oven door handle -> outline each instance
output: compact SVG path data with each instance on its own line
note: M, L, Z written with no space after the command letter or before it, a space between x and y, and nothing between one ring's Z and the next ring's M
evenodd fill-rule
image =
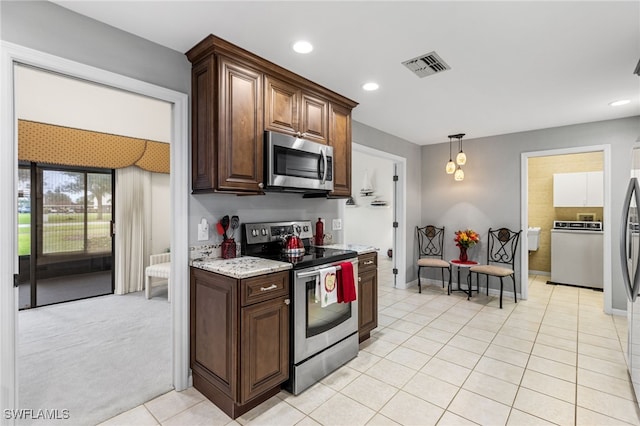
M296 273L296 277L299 278L305 278L317 275L319 275L322 269L319 269L315 270L306 272L302 272ZM337 265L335 267L337 271L342 270L341 266ZM358 262L357 258L356 260L350 262L354 264Z

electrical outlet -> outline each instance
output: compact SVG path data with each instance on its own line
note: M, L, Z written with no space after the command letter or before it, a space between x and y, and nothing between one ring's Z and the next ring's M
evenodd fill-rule
M342 228L342 220L340 219L333 219L332 224L332 230L341 230Z
M209 225L206 219L203 218L201 222L198 225L198 241L205 241L209 239Z

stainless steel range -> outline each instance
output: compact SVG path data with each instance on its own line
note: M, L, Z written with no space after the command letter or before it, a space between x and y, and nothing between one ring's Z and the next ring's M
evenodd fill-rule
M332 265L339 269L342 262L352 262L355 280L357 276L357 251L341 250L311 246L312 228L310 221L294 221L289 222L253 223L243 225L242 240L242 254L292 263L293 267L290 277L292 306L291 325L290 379L286 386L287 390L297 395L345 363L357 356L359 346L358 339L358 300L348 303L336 303L323 307L316 300L316 285L322 269ZM292 235L300 237L304 250L295 250L283 251L287 246L284 242Z

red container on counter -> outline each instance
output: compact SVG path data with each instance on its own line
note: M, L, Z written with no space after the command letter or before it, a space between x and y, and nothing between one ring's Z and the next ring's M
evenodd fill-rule
M320 217L318 220L316 223L315 228L315 245L323 245L324 237L324 225Z
M230 238L223 241L221 247L221 257L224 259L231 259L236 257L236 243L234 239Z

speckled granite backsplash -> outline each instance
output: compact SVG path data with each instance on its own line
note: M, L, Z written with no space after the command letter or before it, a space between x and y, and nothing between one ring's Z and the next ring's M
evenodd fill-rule
M198 260L212 260L221 258L221 243L217 244L213 244L194 246L190 246L190 254L189 258L191 261ZM236 244L236 257L241 257L240 245L237 241Z

